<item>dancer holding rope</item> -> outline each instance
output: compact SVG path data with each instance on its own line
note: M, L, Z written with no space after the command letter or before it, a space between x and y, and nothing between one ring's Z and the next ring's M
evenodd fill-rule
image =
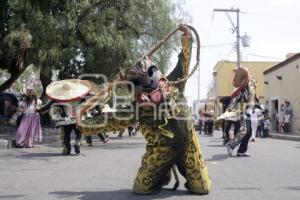
M146 148L146 152L142 158L142 162L134 181L133 191L138 194L149 194L160 189L163 186L169 184L172 169L177 180L173 189L177 188L179 184L175 166L176 166L181 174L185 177L186 181L185 186L190 192L198 194L208 194L211 187L211 181L209 177L208 172L193 125L190 111L183 94L186 81L191 74L188 73L191 54L192 40L191 30L195 33L198 45L197 54L197 62L193 70L194 72L199 64L199 52L200 48L199 38L196 32L192 27L185 25L180 25L147 54L119 79L129 81L134 84L135 88L134 92L135 100L138 106L137 111L140 124L140 129L147 142ZM164 76L160 71L158 67L153 64L150 59L154 52L160 48L164 42L178 30L184 33L181 38L182 50L178 57L178 62L175 68L168 76ZM96 102L104 103L106 90L97 94L89 101L83 107L77 117L77 123L85 135L97 133L99 128L103 131L109 131L118 130L126 127L135 120L120 121L115 118L109 118L106 124L100 128L86 126L103 122L103 117L82 121L81 118ZM163 112L157 117L157 109L163 107ZM110 90L114 83L108 85L107 90Z
M226 112L219 117L218 116L218 120L223 119L228 119L234 117L239 119L237 123L241 126L240 130L235 130L235 136L234 141L228 143L227 148L229 156L233 156L233 151L238 145L239 147L237 151L237 156L242 157L248 157L251 155L247 152L249 140L251 136L252 132L250 116L254 111L255 107L259 105L259 102L255 92L256 86L256 82L253 78L252 80L249 72L247 68L241 67L235 71L235 75L233 81L233 85L237 89L232 93L230 103ZM228 123L227 126L231 126L231 123ZM230 127L226 127L226 129L230 130Z

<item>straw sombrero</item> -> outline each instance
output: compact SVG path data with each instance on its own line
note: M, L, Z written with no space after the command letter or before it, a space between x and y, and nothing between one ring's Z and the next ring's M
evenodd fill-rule
M235 117L239 114L236 112L231 112L227 111L225 112L218 117L217 120L226 119L234 117Z
M241 67L236 70L235 75L233 81L233 86L237 88L237 87L244 86L247 84L250 79L250 74L247 68L243 67Z
M95 83L91 81L87 80L81 80L86 84L90 85L90 89L89 93L91 94L95 94L99 92L100 92L100 87Z
M60 102L70 102L79 100L83 97L88 94L91 88L91 85L86 81L81 80L77 79L69 79L65 80L62 80L53 82L49 85L47 86L46 91L46 95L51 99Z
M117 112L117 110L110 108L111 107L107 104L106 103L101 111L103 113L108 113Z

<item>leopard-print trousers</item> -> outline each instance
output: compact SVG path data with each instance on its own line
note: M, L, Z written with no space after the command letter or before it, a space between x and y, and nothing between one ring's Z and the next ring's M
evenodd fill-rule
M191 140L186 149L182 151L170 144L172 139L165 137L157 127L144 124L141 124L141 132L147 141L146 152L142 159L142 163L137 173L135 180L134 179L133 191L138 194L149 194L161 188L162 186L167 184L171 167L175 164L181 174L185 177L186 181L185 186L190 192L198 194L205 194L209 193L211 186L211 181L209 177L207 167L203 157L197 137L194 128L191 129Z

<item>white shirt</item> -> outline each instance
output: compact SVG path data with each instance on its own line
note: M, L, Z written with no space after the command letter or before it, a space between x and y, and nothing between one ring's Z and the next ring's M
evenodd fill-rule
M284 115L284 123L290 123L290 116L292 115Z
M250 114L250 118L251 122L256 122L257 124L260 114L261 116L261 111L259 109L255 108L254 110L255 111Z
M269 119L265 119L263 122L264 126L264 129L269 129L270 121Z

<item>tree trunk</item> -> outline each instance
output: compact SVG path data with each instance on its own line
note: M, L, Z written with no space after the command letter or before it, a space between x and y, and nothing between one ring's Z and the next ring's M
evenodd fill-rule
M40 70L40 78L43 89L43 93L42 94L41 99L47 99L46 92L45 94L46 90L46 87L51 83L52 69L49 65L43 65L42 68L44 70Z
M11 73L11 75L9 79L1 85L0 86L0 92L4 92L5 90L10 88L12 85L19 77L25 70L27 67L27 65L25 65L25 59L27 55L27 54L26 50L22 50L22 52L21 52L18 60L16 64L16 69L15 73Z
M13 84L25 70L28 67L23 67L25 68L21 70L17 73L11 74L10 78L5 82L1 85L0 86L0 92L4 92L5 90L10 88Z

